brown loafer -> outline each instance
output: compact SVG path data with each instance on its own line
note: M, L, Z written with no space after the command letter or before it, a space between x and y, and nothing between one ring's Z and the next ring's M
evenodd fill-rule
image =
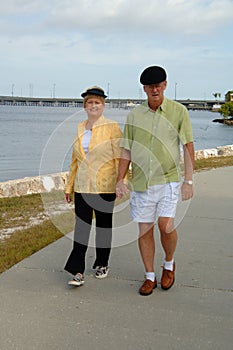
M157 282L156 277L154 282L150 281L152 280L147 279L145 280L139 290L140 295L144 295L145 296L150 295L157 286Z
M171 288L174 283L175 279L175 261L173 264L173 271L167 270L163 267L162 267L163 269L161 281L161 288L165 290L167 290Z

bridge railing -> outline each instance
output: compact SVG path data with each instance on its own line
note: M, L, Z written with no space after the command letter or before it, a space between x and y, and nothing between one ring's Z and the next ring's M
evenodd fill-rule
M83 99L67 98L38 98L32 97L4 96L0 96L0 105L19 106L44 106L49 107L47 106L56 107L83 107ZM226 102L225 101L207 100L192 100L189 99L185 100L176 100L191 110L211 110L216 103L220 105ZM125 108L129 109L137 105L142 103L145 99L107 99L106 103L109 107L116 108Z

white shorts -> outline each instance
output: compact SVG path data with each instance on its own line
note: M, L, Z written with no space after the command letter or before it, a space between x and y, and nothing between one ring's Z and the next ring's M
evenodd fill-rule
M150 223L154 222L159 217L175 217L177 205L179 199L180 193L180 182L171 182L166 184L150 186L145 192L132 191L130 195L130 200L131 214L133 221L138 222L146 223Z

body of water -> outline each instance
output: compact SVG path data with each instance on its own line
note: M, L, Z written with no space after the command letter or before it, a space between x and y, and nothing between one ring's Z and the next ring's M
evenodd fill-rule
M76 133L77 127L77 123L86 118L85 112L81 109L76 108L48 107L0 106L0 182L15 179L59 172L68 170L71 159L71 155L72 143ZM195 150L204 149L233 144L233 127L217 123L213 123L212 120L219 117L219 114L208 111L190 111L190 115L193 127ZM110 109L106 108L104 114L108 118L115 120L120 123L122 130L128 111L123 109Z

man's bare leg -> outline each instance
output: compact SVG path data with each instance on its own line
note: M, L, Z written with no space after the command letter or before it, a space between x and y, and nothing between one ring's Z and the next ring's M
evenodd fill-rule
M165 254L165 259L166 261L170 261L173 259L175 251L177 245L178 235L177 237L177 232L174 228L174 220L173 218L165 217L160 217L158 220L158 226L160 231L161 239L161 243L163 247Z
M146 272L153 272L154 270L154 264L155 250L154 229L154 223L139 223L139 238L138 242L139 246L139 249L145 269Z
M172 218L160 217L158 221L158 226L160 231L161 239L161 243L163 247L165 254L165 258L161 280L161 288L165 290L167 290L171 288L174 283L175 279L175 263L173 259L177 243L177 232L174 227L174 219Z

